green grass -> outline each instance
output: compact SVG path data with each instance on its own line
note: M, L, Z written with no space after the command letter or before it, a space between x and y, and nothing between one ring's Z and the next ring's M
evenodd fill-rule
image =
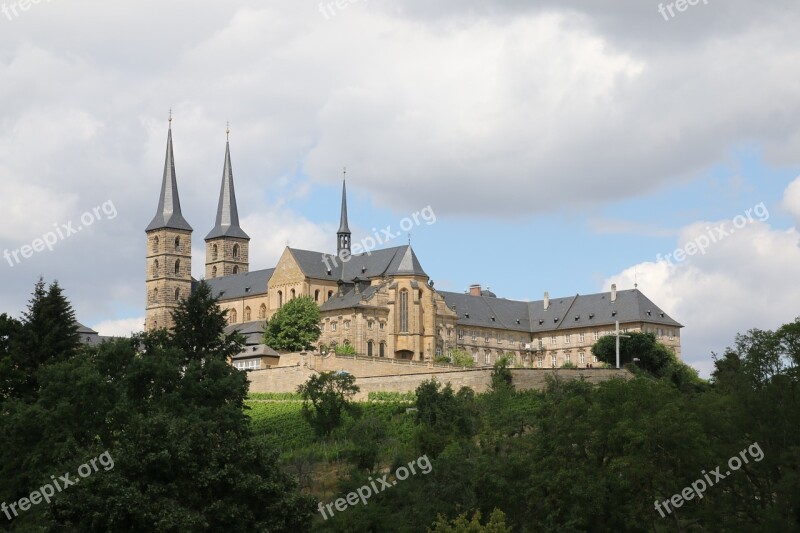
M252 392L248 394L248 400L262 400L285 401L302 401L302 396L296 393L256 393Z

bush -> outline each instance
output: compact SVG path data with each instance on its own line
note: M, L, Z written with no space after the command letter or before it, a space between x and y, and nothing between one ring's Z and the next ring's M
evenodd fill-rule
M341 345L337 345L334 350L337 355L356 355L356 351L354 347L350 344L343 344Z

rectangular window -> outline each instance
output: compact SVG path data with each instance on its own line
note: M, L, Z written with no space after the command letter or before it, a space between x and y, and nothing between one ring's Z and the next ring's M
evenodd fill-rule
M571 363L571 355L568 351L565 355L565 363Z
M567 334L565 334L564 337L564 343L566 344L570 344L571 340L571 335Z
M487 342L488 344L490 336L488 331L484 333L484 342Z
M337 322L332 322L331 325L331 331L333 331L333 332L337 331Z
M600 332L598 331L594 331L594 339L595 341L599 340L600 334Z
M555 354L551 356L551 359L552 367L555 368L557 364L557 359Z
M503 338L501 334L499 332L497 335L497 341L498 345L504 344L503 343Z
M598 363L598 358L597 356L593 356L593 363Z
M585 343L585 333L580 333L579 336L579 341L581 344Z
M474 329L471 333L472 342L477 340L477 333Z
M673 340L674 338L674 330L670 329L668 332L669 340Z
M579 362L581 365L585 364L585 353L583 352L579 352Z
M543 349L543 339L539 338L538 341L538 349L541 350Z
M662 338L663 334L662 336L663 330L660 328L658 328L657 335L658 338Z
M400 293L400 299L399 320L400 332L404 333L408 332L408 291L403 289Z
M543 366L543 356L539 355L537 358L537 366L538 368L542 368Z
M379 324L379 328L380 330L384 330L385 324L384 322L380 322Z
M489 350L484 350L485 364L490 364L490 354Z
M557 338L554 334L552 337L551 335L551 346L555 346L557 343Z
M345 330L349 330L350 328L350 321L348 320L349 321L344 321L344 328Z
M373 329L373 324L374 324L372 320L368 321L367 325L369 330Z
M458 340L463 340L464 338L464 330L462 329L458 329Z

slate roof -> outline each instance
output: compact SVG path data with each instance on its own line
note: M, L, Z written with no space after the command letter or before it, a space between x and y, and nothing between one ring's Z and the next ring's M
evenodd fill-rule
M224 299L241 298L247 296L266 294L268 290L268 283L275 269L273 268L226 276L207 279L205 280L211 288L213 297L220 297Z
M313 279L352 282L356 279L368 279L382 276L407 274L427 277L411 245L404 245L397 247L373 250L368 253L352 255L348 261L344 262L334 255L311 251L290 248L291 253L306 276ZM330 266L331 272L327 273Z
M468 294L439 291L450 309L455 305L459 325L505 329L515 331L534 333L599 325L612 326L618 319L620 323L645 322L674 327L683 327L637 289L617 291L617 300L611 303L611 292L550 299L550 307L544 311L544 301L525 302L484 296L473 296Z
M348 284L343 287L344 293L340 296L334 296L322 304L320 307L321 312L343 309L370 307L375 307L368 303L380 288L378 285L372 285L360 287L357 293L355 289L355 283Z
M215 226L206 237L206 240L221 237L235 237L249 240L249 236L242 230L239 224L239 218L234 185L230 153L230 142L226 143L226 149L222 181Z
M229 334L237 330L245 339L245 345L250 346L261 344L266 323L265 319L259 321L254 321L229 325L224 330L225 334Z
M233 360L251 359L252 358L268 356L279 357L279 353L268 346L261 343L260 345L248 346L237 355L232 356Z
M187 222L182 215L178 191L174 161L171 127L170 126L168 133L166 157L160 197L156 215L146 229L148 231L159 229L168 228L192 231L192 227Z
M340 227L337 234L350 233L348 222L347 210L346 193L346 183L343 179L342 199L340 221Z

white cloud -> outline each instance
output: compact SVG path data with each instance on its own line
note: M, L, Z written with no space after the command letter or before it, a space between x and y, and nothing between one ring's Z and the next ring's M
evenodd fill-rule
M789 185L785 192L783 200L782 207L792 215L795 219L796 227L800 228L800 177L798 177Z
M93 326L90 328L96 331L102 336L108 336L129 337L133 333L143 332L144 326L145 316L140 317L116 320L112 320L104 321Z

